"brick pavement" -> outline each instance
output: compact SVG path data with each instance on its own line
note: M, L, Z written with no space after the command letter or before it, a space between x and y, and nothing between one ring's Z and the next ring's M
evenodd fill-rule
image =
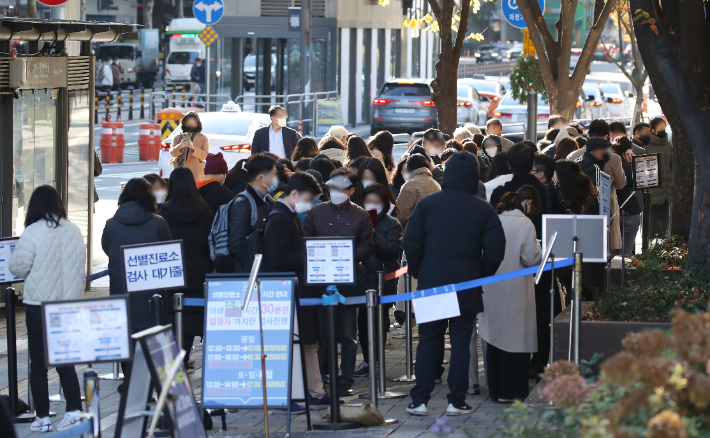
M354 438L366 437L375 438L388 436L397 437L435 437L428 430L438 418L444 417L447 404L445 396L448 391L446 385L437 384L429 404L429 415L425 417L412 417L404 410L410 401L408 396L402 399L380 401L379 407L385 419L398 419L398 423L394 425L340 432ZM506 406L495 404L489 400L486 387L482 384L482 394L478 396L467 396L467 402L475 409L472 414L459 417L445 417L456 430L450 437L488 437L495 432L500 423L501 416ZM258 409L242 411L226 414L227 430L222 432L220 418L214 416L214 426L207 436L223 438L234 437L264 436L263 410ZM104 380L100 382L101 406L101 426L103 437L113 437L120 398L116 389L120 382ZM19 361L18 368L20 397L26 400L27 389L26 342L26 330L24 322L24 312L21 307L17 313L17 325ZM387 376L399 376L405 374L405 340L396 338L393 345L386 347L387 367ZM274 436L285 436L286 416L284 411L270 410L269 424ZM199 400L202 352L197 341L192 357L196 360L196 370L190 377L195 394ZM346 399L346 403L351 402L360 403L358 395L369 391L369 379L357 379L354 386L355 396ZM306 416L302 414L292 417L292 435L299 436L306 432ZM7 394L7 359L0 360L0 394ZM408 393L413 384L388 382L388 391ZM50 408L58 414L52 420L56 426L64 414L64 402L53 402ZM20 438L40 436L29 431L29 424L16 424L16 430ZM50 394L58 394L58 376L53 369L49 372ZM86 296L106 295L109 290L105 287L93 287ZM111 364L98 364L93 368L100 374L111 372ZM0 320L0 337L4 338L6 318ZM312 411L313 423L324 421L318 417L318 411ZM479 351L481 381L484 382L482 356ZM0 358L5 352L5 342L0 341ZM77 371L81 377L85 366L78 367ZM98 285L104 286L105 282L98 281ZM358 364L363 358L359 354ZM445 383L447 374L443 374ZM450 354L446 351L447 360ZM318 434L328 432L312 432ZM416 350L417 339L414 344Z

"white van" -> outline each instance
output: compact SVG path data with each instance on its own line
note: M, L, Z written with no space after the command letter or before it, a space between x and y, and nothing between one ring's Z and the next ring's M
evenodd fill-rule
M165 64L165 85L184 85L189 89L190 76L191 70L197 58L202 58L205 56L198 50L179 50L170 52Z
M204 59L206 50L204 43L198 38L198 34L206 27L195 18L180 18L171 20L170 24L166 29L166 35L170 36L169 52L165 61L165 69L164 78L166 85L184 85L189 88L190 77L190 73L195 61L198 57Z

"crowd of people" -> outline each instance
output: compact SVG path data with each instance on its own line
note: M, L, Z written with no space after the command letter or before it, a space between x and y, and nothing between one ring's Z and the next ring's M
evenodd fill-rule
M179 239L183 240L188 297L204 297L203 284L208 273L249 273L255 253L264 254L263 272L294 272L298 277L297 298L318 298L325 289L304 284L304 237L353 236L356 256L356 284L337 286L341 296L359 296L378 285L378 272L390 273L407 264L413 291L459 283L540 264L543 214L599 214L599 173L610 174L612 187L611 212L621 211L610 223L610 250L620 252L622 227L626 254L632 253L640 222L641 203L633 189L631 157L649 152L662 154L661 188L653 190L651 216L667 229L670 188L671 155L663 118L635 125L630 139L623 124L596 120L585 126L551 115L544 141L514 143L501 136L503 127L497 119L489 120L484 131L470 123L457 129L452 136L432 128L395 160L393 135L383 130L367 140L336 125L318 142L286 127L286 110L278 106L269 109L272 124L255 132L252 155L229 169L221 154L211 154L197 113L187 113L181 121L181 131L170 151L174 168L167 183L156 173L129 180L120 195L116 214L106 222L101 243L109 258L110 294L126 293L121 246ZM461 316L417 324L416 379L407 411L414 415L426 415L431 394L444 372L445 334L450 335L451 353L448 377L448 416L472 412L465 395L480 394L478 348L480 335L490 397L495 402L510 403L528 396L529 379L538 377L547 364L550 348L550 275L548 271L537 286L530 275L456 293ZM334 378L339 396L351 396L354 379L367 377L376 359L369 357L365 306L337 306L335 329L340 348L340 376L328 376L325 313L323 307L297 307L311 407L327 407L331 401L325 383ZM32 277L37 265L19 258L46 257L32 245L33 234L77 234L63 210L37 213L35 199L52 191L36 189L30 202L26 229L9 264L13 274ZM152 293L133 293L130 297L131 329L136 332L154 325L147 303ZM204 313L198 310L184 314L183 326L186 367L194 337L202 335ZM40 430L45 421L46 369L32 365L31 374ZM387 344L407 333L402 302L398 302L390 325L389 309L383 309ZM600 293L605 265L586 264L584 281L589 294ZM59 299L67 296L48 296L43 283L26 282L25 295ZM383 294L392 295L405 291L401 278L384 283ZM66 396L74 402L74 379L60 372ZM30 334L30 354L41 354L41 335ZM570 291L571 274L560 270L558 283ZM554 294L556 313L562 311L562 293ZM163 293L166 308L171 310L172 292ZM356 364L358 341L365 359ZM174 312L167 310L164 322L174 322ZM131 363L122 363L124 374L130 375Z

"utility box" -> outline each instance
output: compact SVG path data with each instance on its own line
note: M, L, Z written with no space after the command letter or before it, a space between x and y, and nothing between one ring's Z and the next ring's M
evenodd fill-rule
M46 57L15 57L10 60L10 86L15 89L63 88L67 86L68 68L68 57L56 57L48 56Z

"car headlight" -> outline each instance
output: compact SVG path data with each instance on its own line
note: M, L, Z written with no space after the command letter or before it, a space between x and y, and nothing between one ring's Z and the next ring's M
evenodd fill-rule
M482 55L480 53L476 53L475 56L475 57L479 57Z
M492 53L491 55L495 57L499 56L499 54L497 53Z

